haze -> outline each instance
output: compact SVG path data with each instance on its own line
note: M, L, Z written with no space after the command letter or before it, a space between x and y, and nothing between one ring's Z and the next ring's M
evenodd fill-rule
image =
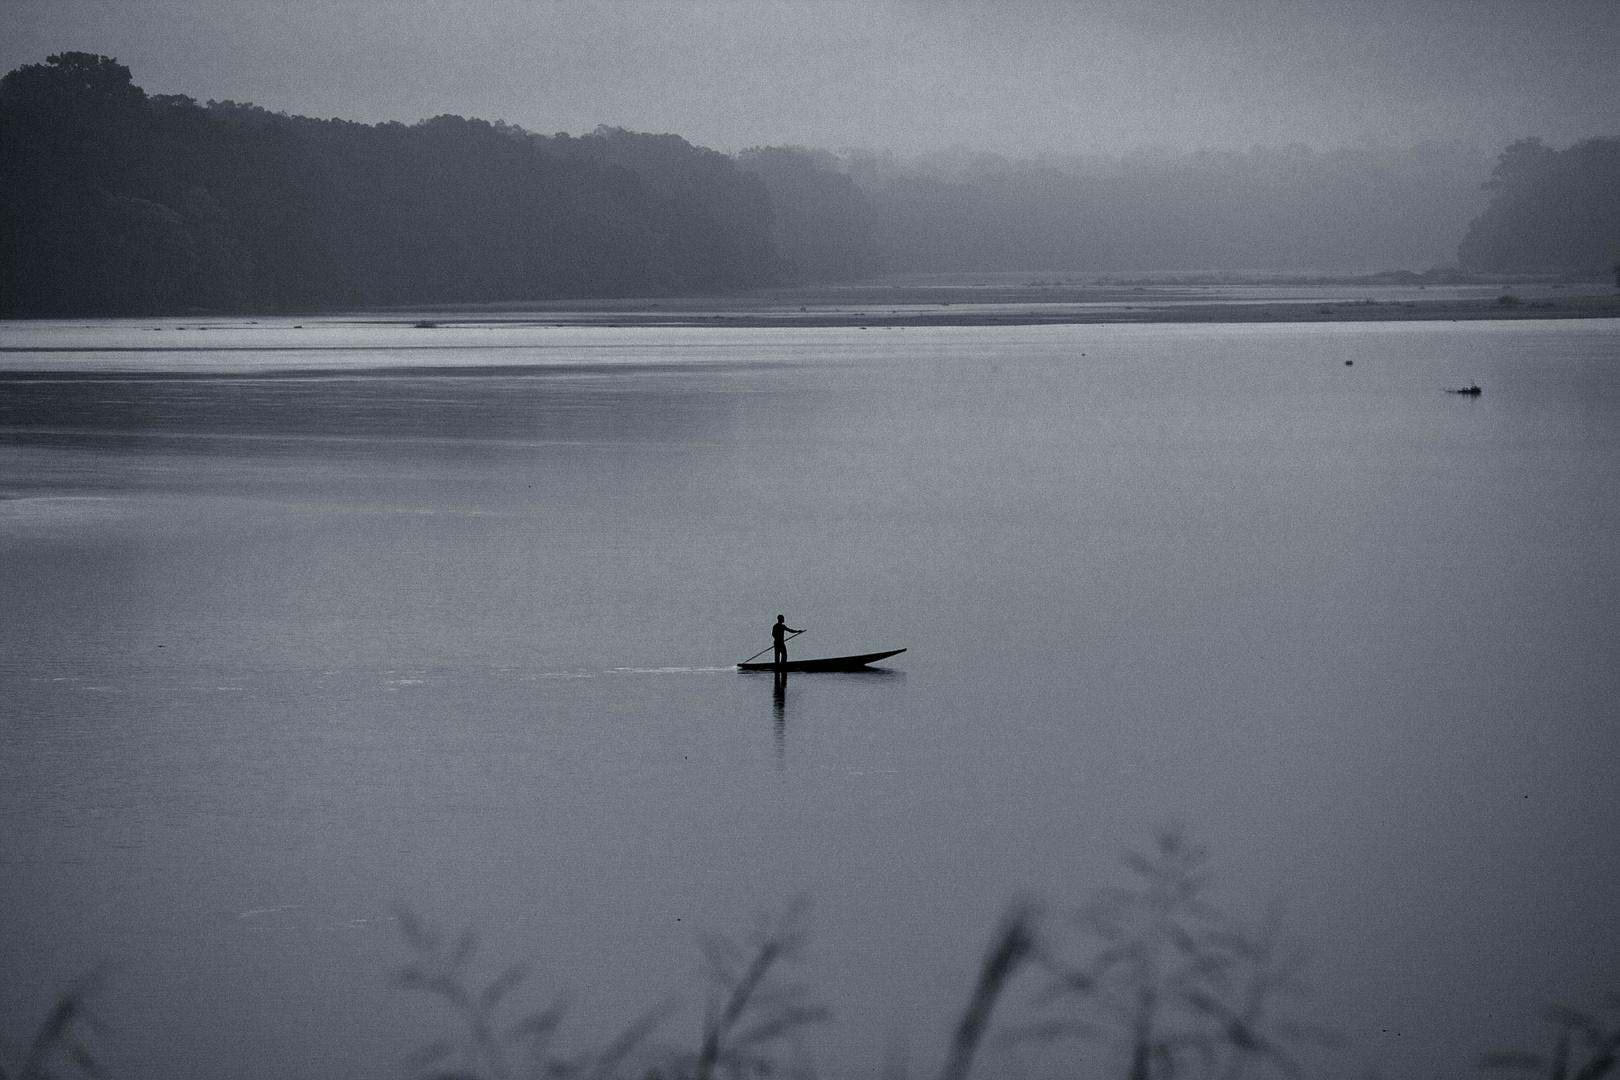
M1620 7L1608 0L1525 3L1394 0L1330 6L1270 0L1136 4L1071 0L793 2L582 0L287 0L274 4L222 0L9 0L0 6L0 67L7 70L67 49L116 55L150 92L244 101L298 114L407 122L447 112L510 121L541 132L590 130L600 124L674 133L726 152L764 143L875 148L915 155L960 146L1009 154L1118 153L1150 145L1184 150L1298 143L1314 148L1459 139L1489 149L1532 134L1556 144L1612 132L1620 107Z

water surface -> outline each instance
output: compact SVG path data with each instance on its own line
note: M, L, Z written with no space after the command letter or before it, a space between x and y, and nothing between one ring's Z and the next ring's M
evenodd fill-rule
M1588 1001L1620 973L1620 709L1620 327L1612 322L766 330L475 325L431 330L315 319L304 323L37 323L0 325L0 762L0 1034L18 1038L62 985L107 959L105 1059L119 1077L393 1076L440 1015L387 982L402 957L394 906L481 930L486 960L533 959L532 1000L572 991L574 1041L595 1042L671 993L685 998L663 1037L691 1044L702 1013L698 934L746 932L757 912L810 892L815 923L802 974L836 1015L812 1043L823 1076L874 1076L901 1042L920 1076L935 1070L997 914L1019 891L1034 891L1058 918L1095 888L1124 881L1117 854L1175 820L1212 848L1218 901L1243 913L1278 895L1311 954L1309 1014L1349 1037L1314 1073L1467 1076L1475 1052L1539 1039L1538 1007ZM784 693L729 666L764 646L776 613L811 631L791 646L805 656L906 647L887 674L791 677ZM1478 400L1442 392L1478 380Z

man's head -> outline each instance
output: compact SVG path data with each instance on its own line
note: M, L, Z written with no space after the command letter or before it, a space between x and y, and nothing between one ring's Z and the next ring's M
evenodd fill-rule
M785 623L785 615L779 614L777 617L777 623Z

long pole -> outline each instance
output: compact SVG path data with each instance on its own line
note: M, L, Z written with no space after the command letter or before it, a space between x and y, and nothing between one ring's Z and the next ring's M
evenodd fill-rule
M774 641L773 645L761 650L757 653L743 661L742 663L748 663L764 653L774 648ZM789 635L784 639L784 643L801 634L807 632L807 630L802 630Z

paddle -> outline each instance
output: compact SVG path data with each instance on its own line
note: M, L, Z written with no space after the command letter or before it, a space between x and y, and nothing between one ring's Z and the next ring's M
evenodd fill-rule
M742 663L747 663L751 662L756 658L764 653L774 648L774 641L773 645L764 649L743 661ZM802 630L793 633L784 638L784 643L801 634L807 632L807 630Z

